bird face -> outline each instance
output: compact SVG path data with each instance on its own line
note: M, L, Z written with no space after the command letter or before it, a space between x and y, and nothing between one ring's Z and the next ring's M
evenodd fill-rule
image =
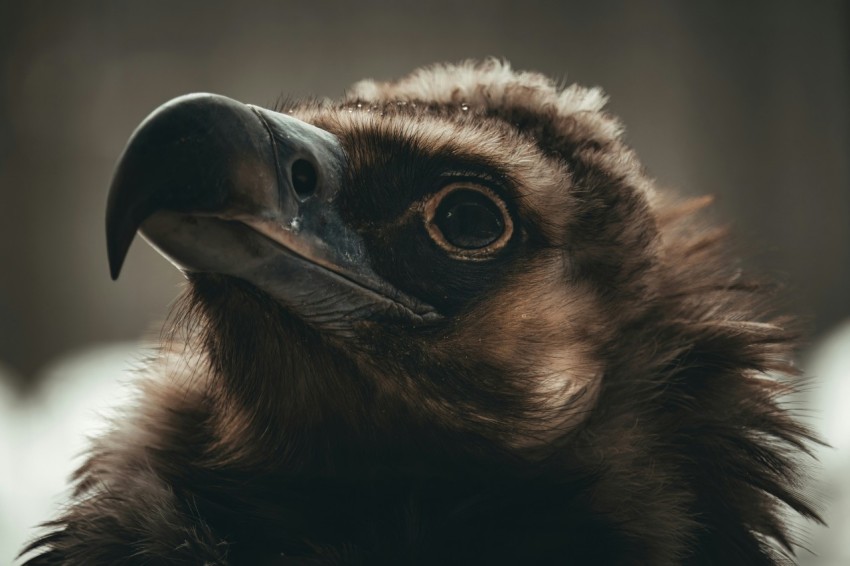
M646 291L637 273L650 269L654 234L645 181L618 139L619 126L599 111L605 99L596 90L559 89L538 75L514 73L496 62L478 66L436 67L392 84L360 83L343 102L305 102L270 111L215 95L191 95L173 100L154 112L134 133L118 165L109 198L107 220L109 255L114 278L137 230L190 278L192 299L203 308L206 350L226 382L242 396L242 405L270 404L274 416L284 404L304 415L304 429L335 419L354 431L390 430L400 421L429 430L463 431L472 444L534 452L561 439L590 416L605 369L605 346L625 323L618 303Z

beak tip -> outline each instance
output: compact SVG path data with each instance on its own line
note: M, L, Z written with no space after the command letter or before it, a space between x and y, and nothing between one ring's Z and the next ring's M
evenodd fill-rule
M120 274L123 262L123 259L120 259L111 253L109 255L109 267L111 279L116 282Z
M108 234L107 241L107 255L111 279L114 281L118 279L120 273L131 242L135 233L135 229L131 234L129 238L117 238L112 234Z

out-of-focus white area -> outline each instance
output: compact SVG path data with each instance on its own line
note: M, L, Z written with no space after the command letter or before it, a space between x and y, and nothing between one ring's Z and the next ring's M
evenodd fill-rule
M103 430L112 408L129 403L133 391L128 386L133 370L145 353L135 344L117 344L92 349L60 360L46 370L42 389L29 399L21 399L5 384L11 381L0 376L0 564L10 564L25 542L37 534L36 525L54 516L67 495L67 479L80 461L89 437ZM828 527L817 527L809 523L798 524L798 532L806 533L807 547L814 551L814 555L801 551L798 557L802 566L850 566L850 322L829 335L812 353L807 370L815 378L806 406L812 425L832 447L816 450L821 463L818 482Z
M834 460L843 460L850 448L850 322L847 322L827 337L814 352L813 359L807 371L813 378L815 385L810 397L810 401L813 407L817 408L817 413L812 415L812 422L822 434L826 442L830 444L834 450L825 450L822 456L825 464Z
M69 476L79 464L88 444L88 438L106 429L112 407L122 406L129 402L131 390L128 386L133 365L143 356L138 345L122 343L94 348L59 360L46 369L41 389L30 397L22 398L5 384L11 382L0 375L0 565L13 564L15 557L25 543L39 533L35 526L55 516L66 496Z
M16 532L20 528L16 526L15 512L11 495L18 489L15 483L16 478L14 471L17 443L12 441L12 437L17 433L15 393L8 385L11 381L11 373L6 367L0 367L0 564L9 564L15 547L21 539Z
M835 330L813 350L806 372L812 376L812 389L806 403L809 423L829 445L815 450L820 464L820 486L823 514L828 527L814 527L810 524L800 525L800 531L808 533L808 546L815 555L801 554L800 561L802 566L850 566L850 322L846 322Z

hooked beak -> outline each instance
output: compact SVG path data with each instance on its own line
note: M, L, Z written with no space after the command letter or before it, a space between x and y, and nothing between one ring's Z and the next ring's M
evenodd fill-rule
M153 112L134 132L118 163L108 197L106 220L108 258L113 279L117 278L136 231L182 271L223 274L247 280L305 319L323 326L347 327L352 321L389 316L422 323L439 317L433 308L397 290L373 271L362 238L345 224L336 206L346 167L346 154L335 135L294 118L213 94L193 94L174 99Z

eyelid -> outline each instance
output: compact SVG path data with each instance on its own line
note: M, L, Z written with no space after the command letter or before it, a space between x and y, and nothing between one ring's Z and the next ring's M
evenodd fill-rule
M488 260L506 246L513 236L515 228L515 220L508 207L504 198L484 183L475 183L467 181L452 181L442 186L439 190L432 194L422 203L420 211L427 230L432 239L452 257L465 260L479 261ZM485 195L501 210L504 223L504 232L498 239L491 244L483 248L469 249L463 249L452 245L447 241L434 221L437 210L443 198L456 190L465 190L477 191Z
M520 198L515 193L514 185L507 175L493 173L476 169L458 169L447 171L440 175L436 190L426 195L420 202L418 207L421 211L433 197L449 186L455 184L471 183L485 188L499 199L506 208L511 219L515 224L519 224L520 211L516 201Z
M455 170L448 171L440 175L440 189L450 184L461 182L471 182L481 184L494 191L497 195L501 196L505 193L504 186L506 183L498 176L490 174L486 172L474 170Z

